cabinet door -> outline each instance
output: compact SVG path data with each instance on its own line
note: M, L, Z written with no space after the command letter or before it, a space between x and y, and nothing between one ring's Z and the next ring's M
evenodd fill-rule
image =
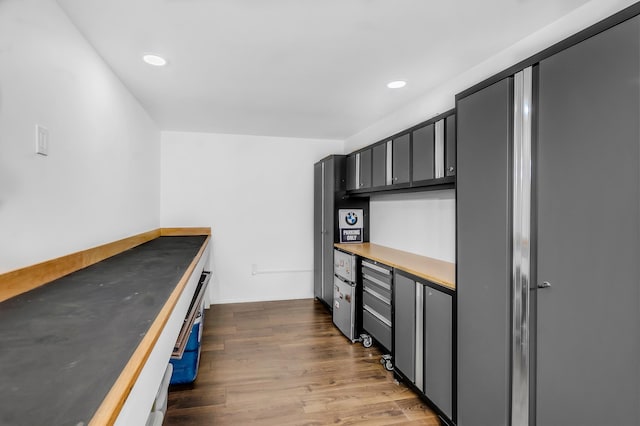
M386 147L386 143L380 143L382 144L375 145L372 149L372 186L375 187L386 186L386 168L387 162Z
M333 158L324 162L323 187L323 236L322 249L323 275L322 279L323 291L323 299L329 306L333 307L333 249L334 251L333 243L335 223L335 213L334 209L335 203L334 194L335 178L335 163Z
M454 114L445 118L445 176L456 176L456 115Z
M392 184L400 184L409 182L410 149L410 134L405 134L393 140L392 147Z
M497 426L510 424L510 345L511 328L510 293L511 251L510 207L511 109L513 102L511 77L458 100L457 105L458 148L457 195L457 275L458 411L458 426L488 425Z
M435 139L434 124L430 124L418 129L413 132L412 157L412 181L415 182L434 178L434 171Z
M397 273L394 279L394 295L393 299L395 316L393 321L394 327L394 344L393 344L395 368L404 374L411 382L415 382L416 378L415 374L416 352L415 338L416 334L415 306L416 302L416 285L415 281Z
M357 163L357 159L356 154L352 154L347 156L346 165L346 190L353 190L358 189L358 169L356 165Z
M453 414L452 409L452 359L453 355L452 344L452 296L436 289L426 286L424 298L424 368L424 393L435 404L451 419Z
M360 170L360 184L359 189L366 189L372 187L372 149L370 148L360 152L360 162L359 166Z
M640 275L640 171L639 128L640 27L638 18L634 18L582 42L541 62L539 68L538 187L538 216L537 283L548 281L552 287L537 290L537 425L640 425L638 371L640 356L640 294L638 282Z
M323 230L323 207L322 203L323 199L323 162L314 164L314 252L314 296L319 299L322 299L322 276Z

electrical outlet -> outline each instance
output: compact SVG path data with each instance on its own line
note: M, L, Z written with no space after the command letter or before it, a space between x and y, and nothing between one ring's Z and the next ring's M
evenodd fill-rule
M40 125L36 125L36 153L44 156L48 156L49 144L49 131L44 127Z

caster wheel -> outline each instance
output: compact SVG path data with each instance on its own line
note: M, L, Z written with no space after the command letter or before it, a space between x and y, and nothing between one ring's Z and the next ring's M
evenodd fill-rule
M363 346L366 348L370 348L372 345L373 344L372 339L370 336L367 336L363 338Z
M387 371L393 371L393 362L392 364L391 360L387 360L384 362L384 366Z

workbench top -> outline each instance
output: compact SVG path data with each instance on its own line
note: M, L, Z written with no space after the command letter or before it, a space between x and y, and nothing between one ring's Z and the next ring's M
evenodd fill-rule
M359 244L334 244L335 248L366 258L371 259L430 281L448 288L454 290L456 289L455 280L455 264L448 262L395 249L371 243L363 243Z
M162 236L0 303L0 425L30 425L87 425L107 395L163 308L207 240L207 236Z

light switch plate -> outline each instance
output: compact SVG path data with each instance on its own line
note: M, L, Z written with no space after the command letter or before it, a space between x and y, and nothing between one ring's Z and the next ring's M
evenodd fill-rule
M36 153L44 156L48 156L49 144L49 133L48 129L40 125L36 125Z

